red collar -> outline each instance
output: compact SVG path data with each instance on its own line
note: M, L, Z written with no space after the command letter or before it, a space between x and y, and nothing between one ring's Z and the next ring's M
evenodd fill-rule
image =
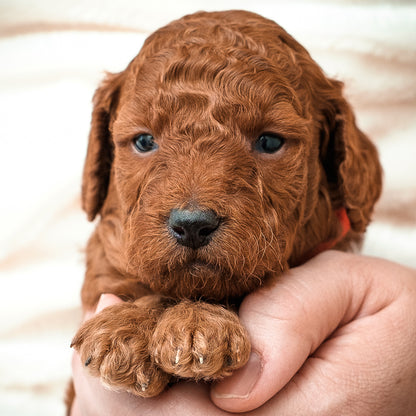
M314 248L307 253L304 257L304 261L303 262L308 260L322 252L328 250L332 249L336 244L342 240L351 229L351 224L346 212L346 208L341 208L334 211L334 212L338 219L341 227L341 231L337 237L331 240L326 241L319 244Z

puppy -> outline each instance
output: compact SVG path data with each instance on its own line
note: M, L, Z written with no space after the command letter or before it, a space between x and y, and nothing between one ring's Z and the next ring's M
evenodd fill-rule
M246 363L250 352L250 343L235 311L244 296L271 281L289 268L300 264L326 248L347 249L359 241L368 224L381 190L381 169L375 147L356 126L353 113L342 93L342 83L327 77L302 46L274 22L249 12L231 11L214 13L197 13L173 22L150 36L139 53L123 72L107 76L95 95L88 149L83 177L82 203L90 221L99 216L96 228L88 243L86 278L81 292L84 311L93 310L102 292L116 294L127 302L109 307L82 325L72 342L89 372L113 389L124 390L143 397L156 396L175 378L202 380L220 379Z

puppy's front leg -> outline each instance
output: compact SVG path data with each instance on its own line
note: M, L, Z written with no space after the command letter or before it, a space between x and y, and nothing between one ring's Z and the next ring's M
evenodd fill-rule
M231 374L233 370L242 367L248 360L250 352L250 344L247 332L240 322L237 314L219 305L185 300L166 309L159 319L152 338L149 350L155 362L167 373L183 378L190 378L198 380L215 380Z
M149 353L149 343L152 338L156 323L169 303L166 299L156 295L149 295L138 299L133 303L126 302L108 307L92 318L86 321L77 332L71 344L80 354L82 362L91 374L100 378L103 383L113 390L123 390L142 397L151 397L161 393L169 381L170 376L156 365Z

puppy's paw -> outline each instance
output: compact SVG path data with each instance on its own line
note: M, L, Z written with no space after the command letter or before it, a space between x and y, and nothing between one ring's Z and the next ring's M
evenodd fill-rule
M159 320L152 338L149 350L153 356L154 361L166 372L179 377L208 380L215 380L231 374L233 370L241 367L248 361L250 350L250 345L247 332L240 323L237 315L221 306L198 302L184 301L166 310Z
M100 378L103 384L113 390L123 390L142 397L152 397L162 392L171 377L155 365L148 352L149 339L152 335L155 324L163 309L157 299L149 296L140 299L134 303L124 303L110 306L84 323L75 336L71 344L79 353L83 364L91 374Z

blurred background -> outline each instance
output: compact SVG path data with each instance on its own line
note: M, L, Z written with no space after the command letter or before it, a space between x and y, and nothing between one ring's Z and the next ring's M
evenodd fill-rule
M205 0L150 1L138 0L0 0L0 184L1 188L0 223L0 415L5 416L64 415L63 394L70 372L70 341L80 321L79 291L83 280L84 266L83 248L92 229L80 207L80 185L90 120L92 94L105 71L120 72L138 52L146 36L169 21L199 10L246 9L274 19L306 47L328 75L345 81L347 95L355 109L359 126L377 143L384 168L384 190L365 240L363 252L416 267L416 3L412 1L347 1Z

